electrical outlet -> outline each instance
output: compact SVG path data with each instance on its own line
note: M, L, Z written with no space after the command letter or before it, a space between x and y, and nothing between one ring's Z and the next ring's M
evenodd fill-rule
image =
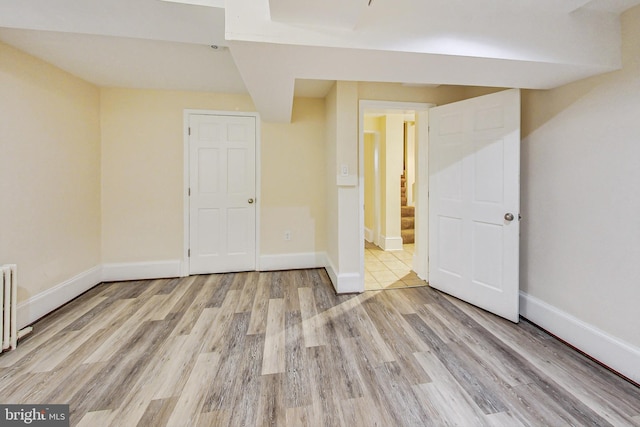
M288 230L284 232L284 240L286 241L290 241L292 236L292 235L291 231Z

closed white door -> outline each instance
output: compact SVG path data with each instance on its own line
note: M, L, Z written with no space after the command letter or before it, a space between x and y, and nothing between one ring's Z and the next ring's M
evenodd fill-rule
M256 232L255 173L256 117L232 116L198 115L189 115L190 215L190 245L189 270L190 274L200 274L256 270Z
M519 256L520 92L514 89L429 109L429 281L431 286L515 322L519 320Z

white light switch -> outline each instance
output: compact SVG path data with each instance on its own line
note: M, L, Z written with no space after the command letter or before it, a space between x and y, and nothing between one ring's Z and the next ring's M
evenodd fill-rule
M340 167L340 175L344 177L350 176L349 175L349 169L347 164L342 164Z

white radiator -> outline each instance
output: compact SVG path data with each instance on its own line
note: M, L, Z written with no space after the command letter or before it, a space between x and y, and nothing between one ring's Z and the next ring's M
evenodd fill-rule
M2 307L2 316L0 319L0 328L2 335L2 350L15 349L17 345L18 334L17 327L17 269L16 265L4 265L0 267L0 304Z

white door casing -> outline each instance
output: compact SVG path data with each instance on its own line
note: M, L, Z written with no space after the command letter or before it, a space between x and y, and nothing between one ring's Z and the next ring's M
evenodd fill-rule
M429 280L431 286L515 322L519 320L519 260L520 90L513 89L429 109Z
M251 271L256 269L256 116L189 114L189 120L189 274L201 274L237 271Z

